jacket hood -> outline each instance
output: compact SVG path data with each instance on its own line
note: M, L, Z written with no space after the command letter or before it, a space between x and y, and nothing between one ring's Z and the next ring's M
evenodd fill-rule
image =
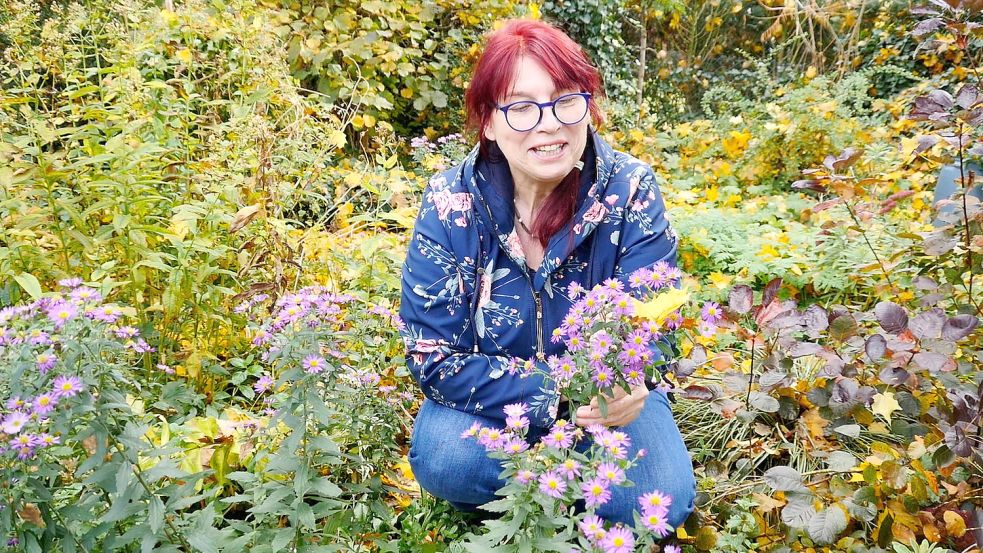
M607 212L604 199L616 153L590 126L588 132L590 136L581 159L584 163L574 216L563 228L550 238L545 249L543 262L533 279L533 285L536 290L540 290L551 272L590 235ZM482 222L502 243L503 248L521 268L525 266L525 261L517 256L514 248L508 246L515 231L514 204L514 184L507 160L501 155L486 159L479 156L477 146L463 162L461 177L474 199L476 215Z

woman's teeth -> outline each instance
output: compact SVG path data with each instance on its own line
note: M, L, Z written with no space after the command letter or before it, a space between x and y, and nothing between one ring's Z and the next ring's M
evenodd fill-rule
M535 147L535 151L543 153L549 153L554 152L562 148L562 144L554 144L552 145L544 146L536 148Z

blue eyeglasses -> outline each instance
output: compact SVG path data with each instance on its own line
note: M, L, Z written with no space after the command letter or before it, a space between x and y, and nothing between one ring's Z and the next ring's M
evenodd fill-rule
M502 106L495 106L498 110L502 111L509 126L517 132L527 132L533 130L542 120L544 108L551 108L556 120L565 125L573 125L582 121L586 116L589 110L590 93L572 93L563 95L550 102L539 103L527 100L519 101Z

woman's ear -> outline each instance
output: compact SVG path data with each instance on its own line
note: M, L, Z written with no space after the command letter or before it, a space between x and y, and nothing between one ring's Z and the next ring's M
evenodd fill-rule
M483 133L484 137L491 142L495 142L495 135L494 131L492 127L492 122L490 121L484 126Z

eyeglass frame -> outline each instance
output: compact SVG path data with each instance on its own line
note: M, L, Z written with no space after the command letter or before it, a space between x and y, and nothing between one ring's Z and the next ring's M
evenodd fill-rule
M530 100L521 100L502 106L495 105L496 109L502 112L508 126L516 132L530 132L536 128L542 121L543 115L545 108L550 107L556 120L566 126L579 124L590 113L590 101L592 97L591 93L582 92L574 93L564 94L551 101L541 103ZM578 121L571 123L567 123L560 120L557 116L555 109L557 102L571 96L582 96L586 101L588 106L583 115ZM507 115L508 109L518 104L531 104L536 105L539 109L539 116L536 123L528 129L524 130L519 130L514 127L509 120Z

